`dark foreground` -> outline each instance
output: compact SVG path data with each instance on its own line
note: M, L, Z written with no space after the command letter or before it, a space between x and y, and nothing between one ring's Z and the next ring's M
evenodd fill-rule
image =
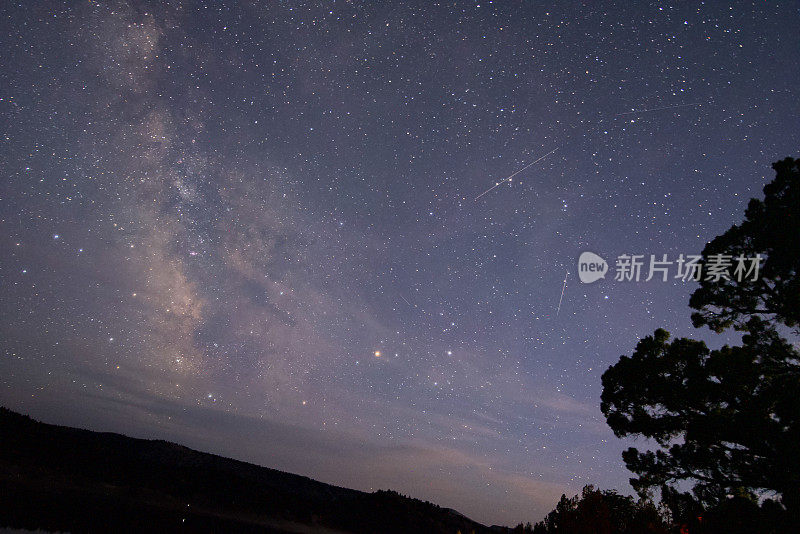
M288 532L417 533L472 533L505 532L505 528L488 528L451 510L387 491L368 493L328 485L308 478L189 449L169 442L137 439L115 434L94 432L42 423L0 407L0 527L76 532L236 532L281 533Z

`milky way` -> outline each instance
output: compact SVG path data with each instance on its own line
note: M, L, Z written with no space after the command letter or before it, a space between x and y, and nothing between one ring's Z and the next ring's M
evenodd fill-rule
M2 6L0 245L0 403L43 420L163 439L362 490L393 489L458 510L486 524L539 520L559 499L589 483L631 492L619 454L628 444L614 438L599 412L600 374L655 328L712 339L691 327L687 302L694 285L679 280L582 284L572 276L564 293L562 279L585 249L612 261L621 254L697 254L708 240L741 219L745 205L772 177L771 162L798 154L800 16L792 3L760 4L509 4L275 3L241 5L101 2L27 3Z

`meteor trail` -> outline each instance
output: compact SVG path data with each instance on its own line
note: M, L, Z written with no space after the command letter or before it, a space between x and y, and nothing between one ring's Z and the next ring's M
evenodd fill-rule
M681 104L677 105L654 108L645 109L641 110L637 110L621 113L614 115L614 117L627 115L666 110L685 107L699 106L703 104L701 101L697 103Z
M563 300L564 292L566 287L568 274L568 270L565 274L565 277L559 302L556 315L558 316L560 312L561 305Z
M522 172L551 154L559 148L557 146L556 148L520 169L515 172L506 178L496 183L496 184L479 195L473 199L476 201L500 185L507 181L510 181L513 177Z

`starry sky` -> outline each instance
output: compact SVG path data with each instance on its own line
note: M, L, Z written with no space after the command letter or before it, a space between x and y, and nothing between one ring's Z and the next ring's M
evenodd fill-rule
M619 453L630 444L613 437L599 410L600 374L657 327L719 345L727 339L691 328L687 303L694 285L680 280L615 281L612 274L591 285L577 281L576 258L587 249L612 262L621 254L698 254L707 241L742 219L745 204L774 176L770 163L799 152L800 11L796 2L447 2L241 2L4 2L0 12L0 248L0 403L48 422L161 439L367 491L389 488L453 508L485 524L539 520L559 498L590 483L631 493Z

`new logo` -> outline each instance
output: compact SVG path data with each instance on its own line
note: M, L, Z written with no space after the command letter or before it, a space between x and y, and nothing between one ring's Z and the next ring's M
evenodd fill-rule
M578 274L581 282L587 284L592 283L604 277L608 271L608 264L603 258L592 252L586 251L580 255L578 262Z

